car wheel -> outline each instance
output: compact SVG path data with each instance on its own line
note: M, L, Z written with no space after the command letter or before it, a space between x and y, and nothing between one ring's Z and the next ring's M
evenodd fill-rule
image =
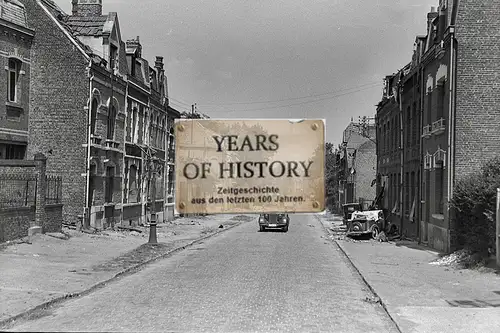
M260 226L260 232L264 232L265 231L265 227L264 226Z
M283 228L283 232L288 232L288 226L286 226Z
M372 232L372 238L375 239L376 239L379 233L379 231L378 227L374 226L376 227L373 227Z

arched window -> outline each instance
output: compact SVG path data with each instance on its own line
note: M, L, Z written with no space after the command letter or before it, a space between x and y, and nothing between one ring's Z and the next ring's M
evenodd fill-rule
M11 102L15 102L15 103L19 102L19 75L21 67L21 61L13 58L9 58L8 63L8 101Z
M117 113L115 105L111 100L108 112L107 127L107 139L109 140L113 140L114 136L115 129L116 113Z
M91 134L95 134L96 121L98 104L98 101L95 97L92 101L91 108Z

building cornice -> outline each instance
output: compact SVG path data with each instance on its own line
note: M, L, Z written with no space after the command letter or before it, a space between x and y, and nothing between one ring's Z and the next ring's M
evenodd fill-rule
M31 29L18 25L14 23L1 18L0 19L0 26L5 27L23 34L31 39L35 36L35 31Z

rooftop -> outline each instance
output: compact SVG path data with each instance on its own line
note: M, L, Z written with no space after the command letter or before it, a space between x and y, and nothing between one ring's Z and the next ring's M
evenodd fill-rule
M103 34L103 28L105 23L108 19L108 15L103 15L94 17L70 16L65 17L65 23L70 27L72 31L75 36L90 36L101 37Z
M0 0L0 18L4 20L26 28L28 28L27 22L24 5L17 0Z

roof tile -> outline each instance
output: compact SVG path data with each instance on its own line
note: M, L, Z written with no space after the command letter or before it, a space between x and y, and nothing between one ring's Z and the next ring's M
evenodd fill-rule
M0 2L0 17L5 20L16 24L23 27L28 27L26 18L24 5L17 0L5 0Z
M65 22L70 28L75 36L93 36L97 37L102 36L103 27L107 19L107 15L100 15L102 16L90 17L86 17L70 16L66 17Z

